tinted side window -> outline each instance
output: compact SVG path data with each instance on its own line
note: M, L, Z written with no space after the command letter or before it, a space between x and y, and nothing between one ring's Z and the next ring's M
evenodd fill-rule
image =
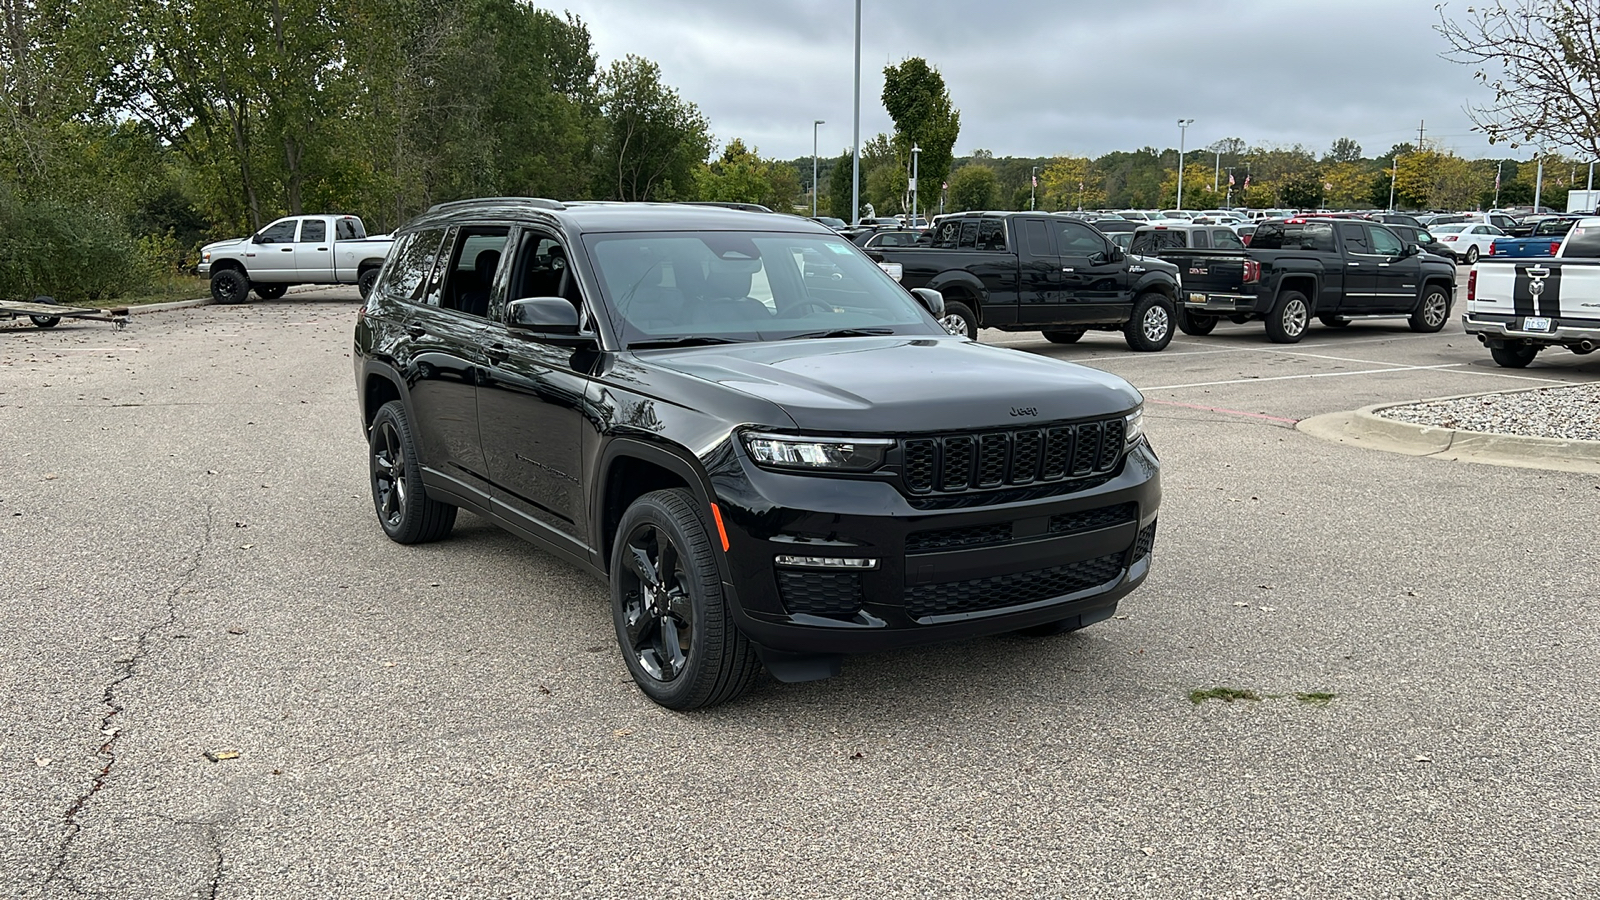
M363 238L364 234L359 232L356 220L347 218L336 219L335 231L337 239L342 240L353 240Z
M1218 229L1213 231L1214 246L1220 249L1245 249L1245 245L1239 235L1231 229Z
M1574 226L1568 237L1563 256L1570 258L1600 258L1600 228L1595 227L1579 228Z
M1055 256L1050 240L1049 230L1045 222L1040 220L1027 220L1022 223L1024 244L1028 256L1037 259L1047 259Z
M996 219L983 219L980 228L977 239L977 249L993 251L1003 251L1007 249L1003 221Z
M1352 223L1339 223L1338 232L1346 254L1368 254L1372 252L1365 233L1365 229L1360 224Z
M1263 249L1274 250L1283 248L1286 237L1286 226L1280 222L1267 222L1259 225L1253 234L1250 245L1252 249Z
M327 228L325 221L307 219L302 222L300 230L300 242L318 242L326 240Z
M1403 251L1403 245L1398 237L1384 227L1370 227L1371 239L1374 251L1379 254L1392 257L1401 255Z
M257 239L257 243L289 243L294 241L296 232L297 220L290 220L274 224L261 233Z
M1191 247L1198 249L1211 249L1209 238L1207 233L1204 229L1191 232L1190 235Z
M434 266L444 235L443 229L429 229L404 236L391 251L391 258L384 271L384 278L378 289L393 299L409 302L420 302L427 279Z
M1063 221L1057 224L1058 249L1062 256L1089 257L1097 253L1104 254L1107 248L1105 239L1096 229L1078 222L1070 221Z
M1337 252L1333 226L1326 222L1308 222L1303 228L1301 239L1301 249L1325 252Z
M966 219L961 222L961 229L958 247L966 249L973 249L977 247L977 241L979 230L979 222L975 219Z

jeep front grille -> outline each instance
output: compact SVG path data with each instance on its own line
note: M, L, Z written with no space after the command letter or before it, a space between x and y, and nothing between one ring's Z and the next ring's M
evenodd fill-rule
M905 490L910 494L955 493L1103 475L1116 469L1124 448L1125 420L1119 417L1096 421L1034 428L999 430L978 433L925 436L903 439L900 444L902 458L901 477Z

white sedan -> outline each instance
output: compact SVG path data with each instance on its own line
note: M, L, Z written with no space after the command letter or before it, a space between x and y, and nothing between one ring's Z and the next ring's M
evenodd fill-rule
M1475 264L1481 255L1486 255L1496 237L1503 237L1507 234L1493 225L1468 223L1437 225L1428 229L1439 241L1439 249L1447 253L1457 260L1463 260L1469 265Z

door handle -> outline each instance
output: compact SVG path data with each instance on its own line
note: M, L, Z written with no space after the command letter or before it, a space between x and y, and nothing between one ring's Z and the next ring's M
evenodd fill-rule
M423 324L414 322L406 326L405 330L411 337L422 337L427 333L427 329Z
M1346 264L1349 267L1358 267L1362 264L1358 262L1350 262Z
M290 253L294 252L293 247L286 247L282 248L282 252Z
M319 251L327 251L328 247L323 246L325 247L317 247L316 249Z
M510 354L506 347L500 344L489 345L484 351L488 359L493 363L497 364L502 363L508 359Z
M1063 267L1061 271L1064 273L1074 273L1075 269L1071 267Z

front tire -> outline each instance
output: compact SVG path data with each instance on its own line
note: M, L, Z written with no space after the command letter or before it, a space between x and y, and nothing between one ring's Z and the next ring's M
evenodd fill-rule
M751 687L761 667L753 646L734 623L728 609L710 539L693 495L682 488L647 493L629 506L619 525L611 556L611 596L615 630L626 665L641 690L657 704L677 711L704 708L730 701Z
M375 286L380 268L375 267L371 267L360 272L358 279L358 289L362 299L367 299Z
M225 269L213 273L210 282L211 295L216 303L228 305L241 303L245 301L251 288L249 280L244 273L236 269Z
M1495 363L1502 367L1519 369L1527 367L1537 356L1541 350L1540 346L1521 342L1495 347L1490 347L1490 353Z
M280 283L270 284L260 284L258 283L253 285L254 291L262 300L275 300L284 296L288 289L289 285Z
M970 340L977 341L978 337L978 319L973 310L964 303L960 302L947 302L944 316L939 319L940 323L948 333L967 336Z
M1173 321L1175 310L1171 301L1162 294L1155 292L1148 292L1138 296L1134 302L1130 319L1124 326L1123 332L1130 349L1139 352L1158 352L1169 344L1173 336Z
M374 417L369 436L370 479L373 502L380 524L389 539L402 544L413 544L437 541L449 535L456 519L457 507L430 498L422 481L415 441L402 403L397 400L386 403Z
M1448 320L1451 303L1451 298L1443 289L1436 287L1428 287L1425 292L1421 302L1409 318L1408 323L1412 332L1427 333L1435 333L1441 330Z
M29 317L33 325L42 329L48 329L57 326L61 320L61 316L31 315ZM30 302L43 305L55 306L59 304L52 297L46 296L33 297Z
M1218 324L1219 316L1193 312L1181 306L1177 311L1177 328L1186 335L1195 336L1204 336L1210 334Z
M1087 331L1084 329L1063 329L1047 330L1042 332L1043 336L1050 342L1058 344L1073 344L1078 342Z
M1304 295L1296 291L1283 291L1266 320L1266 330L1270 340L1276 343L1297 343L1303 338L1308 327L1310 315L1309 303Z

